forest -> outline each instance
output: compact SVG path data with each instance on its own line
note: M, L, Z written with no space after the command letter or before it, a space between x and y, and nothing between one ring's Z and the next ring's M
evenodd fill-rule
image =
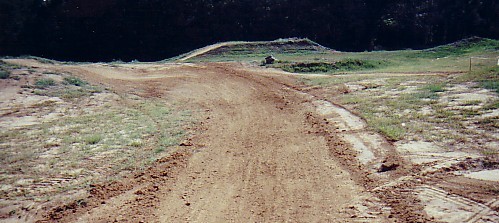
M224 41L245 40L270 40L289 37L297 37L308 38L332 49L343 51L361 51L427 48L473 36L477 36L497 39L499 35L499 1L495 0L334 0L330 1L308 0L141 0L0 0L0 56L10 56L31 55L61 60L82 61L104 61L123 60L156 61L175 56L206 45Z

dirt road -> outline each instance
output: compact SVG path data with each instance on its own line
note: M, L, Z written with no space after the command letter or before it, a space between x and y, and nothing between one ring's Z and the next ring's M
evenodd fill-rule
M308 117L315 113L308 105L308 99L286 86L294 82L291 77L269 73L263 74L250 70L245 70L233 64L167 65L144 66L144 65L112 67L104 65L73 65L55 66L22 60L15 63L69 72L93 82L107 85L115 91L124 94L135 94L145 98L161 98L167 102L179 103L198 114L201 122L193 137L177 154L181 153L182 160L173 162L176 167L166 174L157 177L154 173L164 171L163 166L159 165L150 169L149 177L122 181L132 186L123 186L120 192L109 196L99 196L96 203L58 216L57 221L66 222L125 222L296 222L388 222L383 211L371 209L376 199L355 181L351 173L342 167L337 159L332 156L330 145L318 131ZM114 190L104 190L104 194Z
M210 109L210 121L207 131L200 136L199 143L204 146L191 159L184 174L180 176L169 194L162 198L157 213L161 222L176 222L180 221L199 222L280 222L288 221L320 222L351 218L341 213L362 191L329 155L328 148L324 139L308 133L312 130L305 121L306 110L297 103L296 96L282 90L280 85L267 78L248 73L238 73L220 65L203 78L199 83L180 86L177 90L190 93L176 96L186 100L192 100Z
M44 64L31 60L11 60L8 62L30 67L47 69L56 72L68 72L94 83L102 84L118 94L139 96L143 100L164 100L165 104L177 103L194 112L200 122L189 140L144 173L107 185L92 185L90 196L84 205L70 205L55 209L45 216L47 221L72 222L296 222L388 222L389 208L382 204L362 185L356 172L346 168L332 150L348 150L345 143L335 143L339 138L324 136L312 120L320 118L311 104L310 98L291 88L295 81L290 75L270 72L260 72L256 69L246 69L240 64L230 63L194 64L146 64L110 66L106 64L64 65Z

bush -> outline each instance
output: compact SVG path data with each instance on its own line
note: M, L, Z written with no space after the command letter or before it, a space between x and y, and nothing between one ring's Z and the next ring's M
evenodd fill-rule
M87 82L80 79L81 78L73 77L65 77L64 79L64 83L67 84L77 86L84 86L88 84Z
M53 79L49 78L41 78L43 79L39 79L35 82L35 86L38 88L45 88L47 87L56 85L56 83Z
M10 74L11 73L5 70L0 69L0 79L5 79L9 78Z
M102 140L103 137L101 135L97 134L93 135L88 136L84 139L85 143L90 145L94 145L98 143Z

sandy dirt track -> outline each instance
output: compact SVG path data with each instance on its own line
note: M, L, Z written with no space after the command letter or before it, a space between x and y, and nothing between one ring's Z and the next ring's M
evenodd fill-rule
M171 144L146 167L129 171L111 181L93 181L80 187L79 194L53 193L55 199L34 203L28 198L16 204L16 196L0 208L0 222L136 222L450 222L499 222L499 201L496 175L499 163L495 158L482 156L472 149L462 151L420 140L390 141L371 127L368 121L361 118L351 104L345 105L337 96L371 97L376 92L393 96L393 87L383 86L384 79L394 77L408 77L399 84L416 83L419 77L458 75L444 72L426 73L364 73L327 76L319 74L305 77L336 78L354 78L348 84L325 86L312 86L302 83L305 76L262 67L249 63L87 63L78 64L22 59L7 59L7 63L19 65L20 69L15 71L18 81L14 77L1 83L4 117L2 126L24 126L28 128L37 123L73 114L81 109L93 114L109 110L110 106L118 112L148 102L192 114L193 122L170 120L161 112L148 126L154 126L150 137L154 138L162 134L163 127L175 122L183 124L184 138ZM64 101L56 97L43 97L36 94L33 84L38 78L47 77L61 79L69 76L76 76L106 91L91 97L83 98L86 102ZM441 98L463 98L484 97L483 102L495 97L493 93L480 91L460 85L442 93ZM141 152L157 148L159 141L152 141L146 146L138 146L131 151ZM39 110L42 100L51 100L57 110ZM19 153L18 147L12 147L10 155ZM95 179L115 174L92 175ZM364 81L379 87L369 89ZM18 187L3 190L17 192ZM137 112L148 116L148 110ZM56 89L69 86L61 83ZM112 167L120 164L105 162ZM372 78L358 81L359 77ZM75 176L74 181L83 177ZM498 113L490 112L491 117Z
M327 141L312 125L307 117L313 113L313 109L306 106L307 98L287 88L294 80L287 76L271 74L259 74L254 71L241 69L239 64L166 65L164 69L159 66L130 66L110 67L103 65L70 65L56 66L36 63L32 61L10 61L25 65L51 67L55 70L69 72L93 82L106 85L117 92L138 95L147 99L153 97L184 104L186 108L198 111L202 122L188 146L179 151L185 161L173 162L179 166L158 180L155 176L136 181L115 196L101 196L99 203L71 213L64 213L56 219L61 222L270 222L389 222L383 211L370 210L367 206L361 211L354 207L376 200L364 187L359 185L349 171L343 168L335 158ZM161 171L161 165L150 171ZM152 198L146 201L143 196Z
M204 109L208 118L206 128L193 143L199 147L189 161L184 171L180 174L171 187L171 192L160 195L155 219L149 219L161 222L273 222L309 222L344 221L352 217L343 211L363 195L363 189L357 185L329 154L329 149L324 139L307 132L312 132L305 119L307 110L300 106L296 100L297 95L281 89L282 85L278 84L268 77L262 77L252 73L237 72L223 65L216 66L199 70L196 77L185 83L177 85L167 92L165 97L172 97L187 104ZM80 220L85 221L95 219L92 212Z
M305 114L304 109L285 98L291 93L280 90L281 86L273 83L266 78L252 77L250 73L232 73L228 70L217 68L210 81L181 87L182 91L194 93L185 95L188 99L198 100L211 110L212 117L208 131L200 137L201 151L193 156L184 174L180 177L173 187L172 193L163 198L158 213L162 222L182 221L199 222L268 222L301 221L306 222L331 221L350 217L339 213L363 192L349 177L348 173L340 168L336 162L329 157L328 148L324 139L307 133L312 130L304 122Z

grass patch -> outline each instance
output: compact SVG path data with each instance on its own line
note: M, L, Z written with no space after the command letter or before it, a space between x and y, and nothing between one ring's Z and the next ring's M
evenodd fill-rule
M430 92L436 93L437 92L444 92L445 90L444 91L445 84L431 84L426 86L425 85L424 89L429 91Z
M424 91L419 91L421 92L414 93L413 96L414 97L418 99L428 99L435 100L439 98L438 94L434 93L436 92Z
M496 101L492 101L484 105L483 108L485 110L490 110L499 109L499 100L494 100Z
M480 110L476 109L461 109L460 112L461 115L466 118L469 118L480 115L481 114Z
M98 134L92 134L94 135L87 136L84 138L84 142L89 145L93 145L97 144L103 139L102 135Z
M410 58L418 57L427 58L455 57L478 52L489 51L494 51L499 50L499 41L491 39L482 38L476 37L471 37L473 38L464 39L460 41L453 43L425 50L420 51L409 55Z
M139 147L143 146L144 142L143 144L142 140L138 139L134 139L136 140L132 140L129 144L129 146L135 147Z
M479 86L486 89L489 89L496 92L497 93L499 93L499 66L492 66L494 67L489 67L485 68L462 75L458 77L453 81L457 83L468 82L473 82L478 83Z
M455 114L451 111L447 109L440 108L435 110L435 117L440 119L444 119L446 120L452 118Z
M487 117L489 118L485 118L475 121L475 124L477 124L481 126L486 129L491 130L495 130L499 129L499 119L498 119L495 117Z
M104 107L99 111L83 111L82 115L74 117L67 117L54 121L35 125L25 128L6 131L0 131L0 140L3 144L0 154L0 164L3 168L0 177L0 185L12 185L12 187L2 187L0 192L10 198L24 197L37 198L50 196L61 192L56 189L64 188L69 191L84 188L91 182L96 183L104 182L111 177L120 177L132 171L139 171L144 170L154 161L166 155L185 135L184 127L190 118L188 113L175 110L158 101L146 101L141 103L117 107ZM41 190L23 190L24 186L15 183L25 180L38 179L39 182L50 182L62 178L66 180L63 185L57 184L43 184ZM23 194L17 193L21 190Z
M480 86L483 88L488 89L490 89L498 93L499 93L499 81L495 80L487 80L480 82Z
M348 58L333 63L321 62L297 63L291 64L287 64L276 66L288 72L301 73L326 73L330 72L351 71L374 69L384 66L387 62L386 61L366 60Z
M53 97L58 97L62 99L72 100L73 99L90 96L93 93L85 89L79 88L73 89L75 88L61 88L63 89L49 90L35 90L33 93L37 95Z
M466 106L477 106L481 104L483 102L480 100L468 100L463 102L459 105Z
M399 117L392 117L388 116L384 117L369 117L368 115L367 122L372 129L374 129L385 136L390 140L395 141L402 140L406 132L405 128L401 125L402 123Z
M39 88L44 89L51 86L55 86L56 84L55 80L50 78L43 78L36 80L35 85L34 83L35 87Z
M77 86L83 86L88 85L88 82L84 81L77 77L65 77L63 83L65 84Z
M100 86L95 86L91 85L84 81L78 78L72 77L65 77L63 81L64 85L60 85L56 87L47 88L50 86L55 86L56 82L52 79L48 78L44 78L37 80L33 87L37 88L32 93L39 95L53 97L58 97L62 99L72 100L77 98L86 97L90 96L95 93L99 93L103 91Z

